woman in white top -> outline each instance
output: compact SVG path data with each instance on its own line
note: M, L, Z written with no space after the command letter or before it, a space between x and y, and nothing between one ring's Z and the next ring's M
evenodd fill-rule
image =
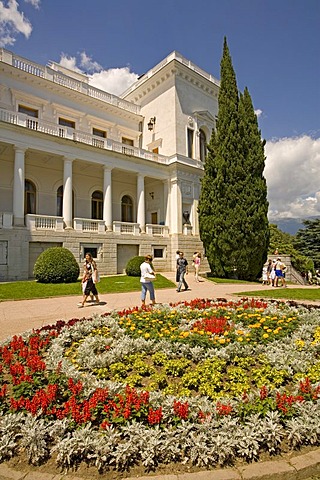
M141 276L140 280L141 284L141 298L142 306L144 306L147 292L148 290L150 294L150 299L153 306L155 303L155 293L153 283L152 283L155 278L155 273L152 267L151 268L152 257L151 255L147 255L144 262L140 266Z

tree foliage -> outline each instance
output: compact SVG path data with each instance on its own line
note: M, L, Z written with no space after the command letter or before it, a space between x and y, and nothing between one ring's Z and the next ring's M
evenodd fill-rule
M314 219L312 220L304 220L303 223L306 228L299 229L296 236L294 243L295 247L302 253L312 259L316 269L320 268L320 219Z
M225 38L221 63L221 80L219 96L219 110L216 129L212 134L209 144L199 204L199 218L200 234L212 272L219 277L232 277L235 273L238 278L250 280L258 278L267 256L269 237L269 226L267 216L268 207L266 182L263 173L265 163L264 146L249 92L246 87L243 94L239 94L235 74L226 40Z
M270 224L270 233L269 254L273 254L276 249L280 255L291 255L291 262L294 268L301 273L305 273L309 270L314 271L314 266L313 262L311 258L303 254L303 252L295 247L295 236L289 234L279 229L277 225L273 224Z

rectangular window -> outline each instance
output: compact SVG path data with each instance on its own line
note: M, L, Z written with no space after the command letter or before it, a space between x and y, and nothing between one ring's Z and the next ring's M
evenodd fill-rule
M165 248L163 247L154 247L153 250L153 257L156 258L165 258Z
M134 155L134 149L132 148L126 147L122 147L122 153L123 153L127 155ZM134 144L133 140L131 139L125 138L127 137L122 137L122 143L126 145L133 146Z
M38 110L28 107L22 106L24 105L19 105L18 108L19 113L21 113L27 115L28 117L26 120L26 127L30 129L37 130L38 128L38 121L35 119L38 119Z
M99 148L104 148L105 143L104 140L100 140L100 138L106 138L107 136L105 131L95 128L93 128L92 132L94 136L99 137L99 139L95 138L92 139L92 145Z
M84 247L84 258L87 253L90 253L95 260L97 258L97 254L98 250L96 247Z
M106 138L107 134L106 136L106 131L101 130L96 128L93 128L93 132L92 130L93 135L103 138Z
M64 118L59 117L59 125L71 128L73 128L74 130L75 126L75 122Z
M80 262L83 262L85 259L85 255L90 252L95 261L99 261L101 257L102 249L102 244L96 243L91 243L93 244L87 243L80 243Z
M21 113L25 114L31 117L38 118L38 110L28 107L21 105L19 105L18 108L18 112Z
M189 128L187 130L187 149L188 147L187 155L189 158L193 158L193 148L194 134L194 130L193 130Z

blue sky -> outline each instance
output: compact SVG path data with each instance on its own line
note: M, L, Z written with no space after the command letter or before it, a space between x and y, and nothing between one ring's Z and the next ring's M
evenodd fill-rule
M223 40L226 35L240 91L247 85L257 113L263 138L267 140L266 151L267 157L265 174L268 184L271 217L304 217L320 214L320 21L320 0L89 0L0 0L0 46L43 65L52 60L90 74L92 83L117 95L138 77L175 50L219 79Z

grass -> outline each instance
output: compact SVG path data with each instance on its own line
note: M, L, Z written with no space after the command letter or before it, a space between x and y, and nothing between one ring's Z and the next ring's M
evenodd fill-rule
M78 296L82 294L81 289L81 283L79 279L78 282L66 284L42 284L35 281L20 281L4 283L0 284L0 301L17 300L66 296L74 295ZM140 277L132 277L124 275L118 275L116 276L102 277L97 287L99 294L121 293L141 290ZM155 283L155 289L167 288L171 288L176 285L158 273Z
M270 287L270 289L263 290L257 291L248 291L236 293L236 295L240 296L266 298L278 299L293 300L316 301L320 301L320 288L315 287L313 288L293 288L287 289L279 287L280 288L274 288Z
M219 283L243 284L251 284L249 283L256 284L260 282L251 282L242 280L234 279L230 279L214 277L210 277L209 274L206 278L214 283Z

